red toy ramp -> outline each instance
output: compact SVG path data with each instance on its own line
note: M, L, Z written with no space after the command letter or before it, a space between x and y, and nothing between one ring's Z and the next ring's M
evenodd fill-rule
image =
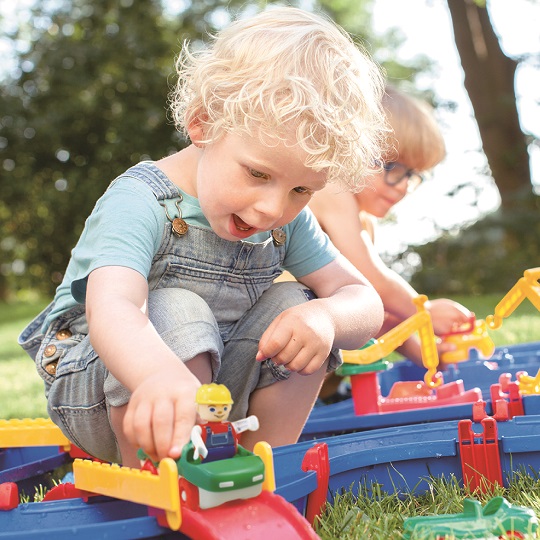
M232 501L216 507L196 512L183 507L181 532L194 540L266 540L270 539L289 540L314 540L319 538L306 519L299 513L295 507L280 496L267 491L262 491L260 495L252 499Z

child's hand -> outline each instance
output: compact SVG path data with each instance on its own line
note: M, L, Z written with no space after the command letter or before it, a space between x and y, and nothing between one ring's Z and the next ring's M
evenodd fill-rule
M153 461L159 461L165 457L178 458L184 445L189 441L191 432L196 420L196 407L195 396L199 384L195 376L187 378L184 370L174 374L169 370L149 375L136 389L131 396L126 413L123 426L126 437L135 448L142 448Z
M326 311L317 307L317 301L313 300L308 303L287 309L278 316L274 320L263 334L259 343L259 350L256 357L256 361L262 361L268 358L292 371L305 375L309 375L317 371L329 356L335 337L335 330L331 319Z
M466 308L460 304L449 299L440 299L430 300L426 305L431 315L435 335L443 335L451 332L468 322L470 318L473 314Z

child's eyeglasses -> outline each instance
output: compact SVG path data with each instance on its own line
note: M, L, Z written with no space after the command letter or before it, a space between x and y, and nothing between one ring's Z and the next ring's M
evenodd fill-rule
M396 186L406 179L407 183L407 190L409 193L415 190L424 180L423 176L412 169L407 168L407 166L398 162L387 162L382 164L384 171L384 181L387 185Z

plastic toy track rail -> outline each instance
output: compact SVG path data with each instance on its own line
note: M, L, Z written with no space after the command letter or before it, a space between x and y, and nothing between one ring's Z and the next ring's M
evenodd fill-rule
M67 451L71 445L70 441L65 437L61 431L50 419L46 418L31 419L27 419L0 420L0 448L9 448L33 446L60 446L65 447Z

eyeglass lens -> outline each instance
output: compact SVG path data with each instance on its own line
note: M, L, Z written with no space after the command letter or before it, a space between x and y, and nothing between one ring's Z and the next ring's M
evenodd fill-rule
M400 184L403 180L407 180L407 187L409 191L413 191L415 189L422 183L423 179L420 175L402 164L397 162L389 162L384 165L385 173L385 182L390 185L394 186Z

